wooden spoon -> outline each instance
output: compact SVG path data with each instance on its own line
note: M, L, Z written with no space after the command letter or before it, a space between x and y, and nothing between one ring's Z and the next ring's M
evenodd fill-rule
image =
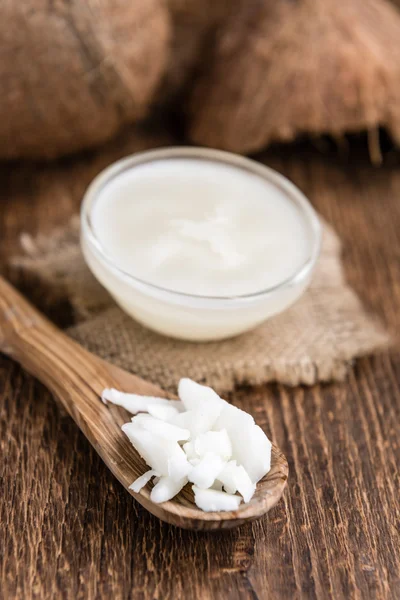
M123 391L146 395L167 396L162 389L103 360L90 353L65 335L41 314L8 283L0 277L0 350L13 358L48 387L58 398L114 475L136 500L154 515L167 522L187 529L210 530L229 528L260 517L272 508L281 497L287 481L288 465L285 457L277 447L273 445L271 470L257 485L256 492L249 504L242 504L236 511L207 513L200 510L194 503L193 494L189 486L172 500L161 504L155 504L150 499L151 483L136 494L128 486L148 468L121 430L121 425L131 419L125 410L113 405L104 405L100 398L103 388L113 387Z

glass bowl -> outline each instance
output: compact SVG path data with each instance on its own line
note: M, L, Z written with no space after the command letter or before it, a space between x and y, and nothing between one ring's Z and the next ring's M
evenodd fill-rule
M211 341L232 337L254 328L259 324L285 310L303 294L309 283L319 254L321 241L321 226L317 215L310 203L297 187L277 172L255 161L230 153L212 149L192 147L170 147L138 153L118 161L105 169L93 180L84 197L81 210L81 244L84 257L91 271L124 311L145 326L163 335L191 341ZM91 216L99 194L110 182L128 170L136 168L148 162L175 158L192 158L221 162L258 175L283 192L287 198L297 206L308 230L309 242L309 254L303 264L288 278L271 287L249 294L233 296L205 296L176 291L155 285L126 272L117 266L94 231Z

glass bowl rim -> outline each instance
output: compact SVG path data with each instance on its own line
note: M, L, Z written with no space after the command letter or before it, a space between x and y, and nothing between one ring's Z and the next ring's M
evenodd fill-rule
M100 172L91 182L84 195L81 208L81 235L83 240L88 243L105 265L116 275L131 283L135 287L145 288L149 291L165 293L177 298L184 299L221 301L225 302L258 299L285 288L293 286L307 278L313 270L320 253L322 233L321 224L315 210L304 194L287 178L268 166L246 157L225 151L208 148L189 146L172 146L137 152L112 163ZM99 194L109 182L124 172L149 162L172 158L194 158L222 163L237 167L257 175L284 191L286 195L300 210L312 233L311 250L305 261L297 268L293 274L274 285L254 292L236 295L207 295L184 292L152 283L131 274L120 268L109 255L94 231L91 221L91 213L95 202Z

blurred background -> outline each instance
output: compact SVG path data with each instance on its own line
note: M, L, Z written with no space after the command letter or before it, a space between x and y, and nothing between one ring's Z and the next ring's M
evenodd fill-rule
M352 0L343 4L332 0L221 0L217 2L210 0L101 0L68 1L64 0L26 0L17 3L7 0L1 6L0 68L0 159L47 159L68 155L103 144L132 124L163 122L186 142L215 147L241 153L257 153L275 142L289 142L306 136L318 143L327 136L342 149L347 146L348 134L365 132L371 161L379 165L388 140L395 143L400 140L400 6L397 0ZM388 135L383 144L380 129Z

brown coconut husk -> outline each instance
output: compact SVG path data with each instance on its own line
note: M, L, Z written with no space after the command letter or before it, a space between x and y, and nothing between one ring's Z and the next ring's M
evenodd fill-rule
M191 79L201 64L214 33L235 10L239 6L240 0L167 0L172 32L171 38L170 57L165 75L156 102L161 103L174 99Z
M55 0L49 3L38 0L7 2L0 9L0 158L29 157L52 157L96 145L114 135L121 126L141 118L146 112L167 63L170 31L169 16L163 0L103 0L99 2L92 0Z
M396 141L400 143L400 14L398 8L384 0L350 0L344 3L333 0L305 0L298 2L256 0L242 1L240 10L227 21L217 37L212 59L196 82L189 100L189 136L193 142L243 153L258 151L273 141L288 141L302 133L340 135L344 133L367 129L373 132L380 126L386 127Z

